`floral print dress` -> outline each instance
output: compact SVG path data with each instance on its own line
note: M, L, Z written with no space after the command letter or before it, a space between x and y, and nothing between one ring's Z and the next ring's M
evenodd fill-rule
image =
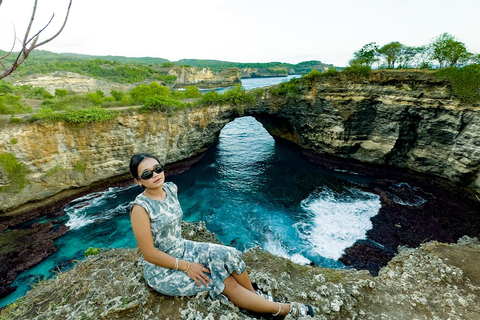
M166 199L162 201L149 198L142 194L138 195L131 204L130 209L136 204L144 208L149 215L155 248L181 260L203 264L212 272L208 275L212 280L208 286L203 285L199 286L183 271L161 267L144 260L143 273L146 282L155 290L163 294L173 296L189 296L207 290L213 299L225 289L224 280L235 271L239 274L243 272L246 267L241 257L241 253L234 248L210 243L195 242L183 239L181 233L181 224L183 213L177 197L177 188L173 182L166 182L163 187L167 194Z

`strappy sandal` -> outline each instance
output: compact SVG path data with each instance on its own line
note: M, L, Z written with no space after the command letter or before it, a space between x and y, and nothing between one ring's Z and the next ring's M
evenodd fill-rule
M313 310L312 306L299 303L295 302L289 302L290 306L290 308L287 314L288 315L289 313L293 318L298 319L304 317L309 316L313 317L315 314ZM280 315L282 307L282 303L278 303L278 310L275 314L271 314L275 317L277 317ZM285 315L281 317L285 317L286 315ZM297 315L298 312L298 317Z
M312 317L314 316L314 312L312 306L299 303L295 302L290 302L290 309L288 314L292 315L295 319L298 319L302 317L306 317L308 315ZM298 315L297 317L297 313L298 311Z

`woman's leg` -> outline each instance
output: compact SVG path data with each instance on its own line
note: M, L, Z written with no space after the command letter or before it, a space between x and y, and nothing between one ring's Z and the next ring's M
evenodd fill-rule
M255 312L262 313L269 313L274 314L278 312L279 308L279 304L275 302L269 301L249 290L242 285L238 283L234 276L229 276L224 280L225 288L222 293L226 296L237 306L244 309ZM290 307L289 304L281 304L281 310L280 315L286 315Z
M235 270L232 274L232 275L239 284L250 291L255 292L250 279L246 270L240 274L238 274Z

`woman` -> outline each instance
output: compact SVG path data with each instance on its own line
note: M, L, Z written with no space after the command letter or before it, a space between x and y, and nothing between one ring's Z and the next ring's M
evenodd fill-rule
M180 296L194 295L199 292L208 291L211 297L215 299L217 295L222 294L237 306L254 312L271 313L276 316L290 314L296 317L302 317L308 314L313 316L313 308L299 303L279 303L270 301L255 293L239 251L231 247L207 243L196 242L183 239L181 235L181 222L183 213L177 198L177 186L171 182L165 182L163 167L155 156L147 153L139 153L132 157L130 163L130 171L134 178L134 183L146 189L131 203L131 220L132 228L145 262L143 271L146 282L155 290L165 295Z

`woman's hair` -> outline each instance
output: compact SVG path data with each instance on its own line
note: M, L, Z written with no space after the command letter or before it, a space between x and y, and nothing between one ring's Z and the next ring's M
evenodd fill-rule
M137 153L132 156L129 167L131 173L134 178L138 178L138 167L139 165L144 159L149 158L155 159L157 162L161 164L159 160L158 160L156 156L148 153Z

